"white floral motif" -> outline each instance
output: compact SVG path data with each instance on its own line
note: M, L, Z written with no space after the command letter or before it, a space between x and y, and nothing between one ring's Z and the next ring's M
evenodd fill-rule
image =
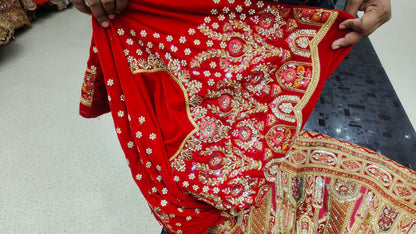
M136 177L137 180L141 180L142 179L142 175L141 174L137 174Z
M240 18L241 20L245 20L246 18L246 14L240 14Z
M92 49L94 53L97 53L98 51L96 47L94 45Z
M119 118L120 117L124 117L124 111L121 111L121 109L118 113Z
M214 29L218 29L219 28L219 24L216 22L212 24L212 26Z
M116 132L117 134L121 134L121 132L122 132L120 128L116 128Z
M194 185L192 186L193 190L197 191L199 188L199 186L198 185Z
M204 186L203 188L203 192L206 193L209 191L209 187L208 186Z
M192 217L191 216L187 216L186 219L188 221L192 220Z
M188 175L189 179L193 180L191 179L195 179L195 175L196 174L192 173L190 175L189 173L189 177Z
M210 71L204 71L204 75L207 77L209 77L211 75Z
M132 36L136 36L136 32L134 30L130 30L130 33Z
M166 53L165 56L166 59L169 60L172 58L171 54L170 53Z
M173 38L171 35L168 35L166 38L167 41L170 42L174 39Z
M167 194L168 193L168 189L166 187L162 189L162 194Z
M209 17L205 17L204 20L206 23L210 23L211 22L211 18Z
M148 48L153 48L153 43L152 42L148 42L147 45Z
M250 15L253 15L257 12L253 9L250 9L249 12Z
M156 139L156 134L155 133L151 133L149 136L149 139L154 140Z
M214 74L216 78L217 76L218 78L221 77L221 73L220 72L217 72Z
M162 208L163 207L167 205L167 201L166 200L162 200L161 203Z
M183 36L181 36L179 40L181 42L179 43L183 43L182 44L186 42L186 38Z
M221 48L223 49L227 47L227 43L225 42L221 42L220 45Z
M162 179L161 175L159 175L155 178L160 182L162 181Z
M126 40L126 43L129 45L133 45L133 40L129 38L129 39Z
M185 181L181 184L185 187L185 188L189 186L189 182Z
M221 190L217 187L215 187L213 190L214 193L216 194Z
M136 137L139 138L141 138L143 136L142 132L138 131L136 133Z
M214 45L214 41L213 43L210 39L208 42L207 40L207 46L210 47Z
M152 164L150 163L152 162L147 162L146 164L146 168L150 168Z
M157 188L156 187L152 187L152 189L151 189L153 193L157 193Z
M185 56L186 55L190 55L191 54L191 50L188 48L187 47L184 51Z
M241 12L243 9L241 5L238 5L236 8L237 13L238 12Z
M138 121L141 123L139 124L143 124L145 121L145 117L141 116L138 118Z
M220 3L220 0L214 0L212 1L216 4Z
M196 29L192 29L192 28L188 30L188 32L190 35L194 35L196 31L194 30Z
M117 32L120 36L123 35L125 34L123 33L125 33L123 29L118 29Z
M248 6L247 7L251 5L251 3L252 5L251 0L245 0L244 4L246 5L244 6Z
M140 56L141 54L142 56L142 51L139 49L137 49L136 52L136 54Z
M159 43L159 48L160 50L164 50L165 48L164 44L163 43Z
M214 15L218 14L218 10L216 9L212 9L211 12L212 15Z
M175 176L174 179L175 182L177 182L181 179L177 176Z
M196 39L195 41L194 39L194 44L196 45L200 45L200 40Z
M120 97L121 102L122 101L126 101L125 100L123 93Z
M108 87L109 86L112 86L114 83L115 82L111 79L110 78L107 82Z
M161 171L161 169L160 165L157 165L156 168L158 171Z
M210 64L210 67L214 69L218 66L217 65L213 60Z
M146 37L147 36L147 32L144 30L143 29L140 33L140 34L142 37Z
M223 15L221 15L217 18L221 21L223 21L225 18L225 16Z
M129 141L128 144L128 148L133 148L134 144L132 141Z
M213 86L215 83L213 79L209 79L208 82L209 87L210 86Z
M234 14L233 12L229 14L229 18L232 19L234 19L236 17L235 12Z
M264 6L264 2L262 1L258 1L257 3L257 7L260 8L262 8Z
M155 38L160 38L160 34L158 33L154 33L153 36Z
M227 13L231 10L227 7L224 7L223 10L224 13Z
M176 46L172 45L171 46L171 51L173 52L177 52L178 48Z
M200 212L199 208L195 208L195 213L197 214L201 213Z
M151 148L147 148L146 151L147 154L152 154L152 149Z

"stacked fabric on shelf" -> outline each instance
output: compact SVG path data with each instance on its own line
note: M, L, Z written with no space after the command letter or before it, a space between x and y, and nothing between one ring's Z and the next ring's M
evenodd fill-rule
M36 10L40 7L53 7L59 10L63 10L70 4L69 0L0 0L0 46L9 43L13 37L15 29L20 28L24 26L30 25L32 20L36 18L34 16Z

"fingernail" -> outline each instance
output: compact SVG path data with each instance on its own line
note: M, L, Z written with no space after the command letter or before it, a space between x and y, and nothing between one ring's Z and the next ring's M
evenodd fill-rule
M331 47L333 48L331 49L336 50L340 48L340 46L338 45L336 45Z
M108 21L105 21L101 23L101 26L104 28L108 28L110 25Z
M342 29L346 29L346 26L342 24L340 26L339 24L339 29L344 30Z
M115 19L116 15L114 14L112 14L107 17L111 20Z

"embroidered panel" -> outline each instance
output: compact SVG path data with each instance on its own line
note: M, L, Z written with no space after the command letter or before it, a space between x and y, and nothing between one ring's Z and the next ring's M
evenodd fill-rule
M376 153L361 147L312 132L302 132L293 145L287 161L281 163L278 169L276 169L275 186L269 193L262 205L239 215L237 221L229 220L211 229L212 233L321 233L414 233L416 229L416 173ZM376 168L383 173L383 177L394 182L387 185L372 173L364 168ZM355 162L351 165L363 165L360 170L351 171L343 166L341 162ZM321 158L332 160L313 160L318 150ZM269 221L258 229L256 225L265 221ZM306 160L298 161L299 155L305 156Z
M291 9L275 4L269 5L259 1L256 7L242 7L256 3L249 1L236 1L224 7L211 9L211 16L204 17L201 24L176 37L149 29L144 28L139 32L125 28L118 28L117 33L123 43L124 53L133 73L137 75L163 71L168 73L181 87L188 106L189 121L194 124L195 128L175 154L171 155L171 165L179 179L178 184L187 192L221 210L230 210L246 208L261 200L260 191L268 191L270 182L264 174L269 171L270 161L282 161L290 147L302 123L302 110L313 93L319 79L320 70L317 46L337 17L337 12L318 9L313 10Z

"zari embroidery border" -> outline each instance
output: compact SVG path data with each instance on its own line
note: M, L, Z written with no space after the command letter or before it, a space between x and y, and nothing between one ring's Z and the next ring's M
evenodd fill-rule
M88 107L91 107L94 99L94 91L95 93L94 85L91 85L91 86L89 89L91 93L90 94L90 99L88 99L84 98L81 94L80 103ZM96 79L97 71L94 65L92 68L88 68L87 67L86 72L90 74L85 74L85 75L84 81L83 88L87 86L85 83L88 80L85 80L87 77L88 76L92 79L91 83L94 84ZM87 92L86 90L85 92Z
M178 78L173 75L168 69L162 68L156 68L149 70L139 69L132 72L133 74L146 73L166 72L178 85L181 89L183 93L183 96L185 100L186 111L188 118L188 119L194 127L194 128L183 140L177 151L171 156L169 156L169 161L170 161L177 157L182 150L186 143L189 138L197 132L199 131L199 127L198 126L192 117L190 111L190 107L189 98L185 88Z
M413 201L407 202L396 200L393 191L380 185L380 181L367 175L363 174L363 172L352 172L345 169L338 168L338 163L334 166L326 166L322 164L311 162L306 163L302 165L287 160L279 167L282 169L298 172L297 175L309 174L318 175L338 176L366 186L372 190L376 194L380 195L391 202L396 206L411 213L416 213L416 207L413 203ZM357 155L353 157L369 163L376 163L373 156L369 154L352 147L344 147L342 148L347 148L353 152L357 152ZM320 150L328 152L333 152L339 155L344 155L344 151L323 147L312 147L316 150ZM411 181L407 180L397 173L388 167L383 166L383 169L396 176L400 177L401 180L411 184ZM337 142L325 140L314 139L314 142L324 143L338 145ZM297 145L296 150L305 150L310 151L310 147ZM308 140L298 139L301 142L309 142ZM394 182L388 187L394 188ZM310 160L308 156L308 161ZM393 181L397 181L397 179Z
M318 32L316 36L312 39L309 45L311 50L312 70L313 70L311 82L303 97L294 108L294 113L296 117L297 121L297 125L296 127L297 131L297 135L300 133L302 124L302 110L306 105L312 96L319 82L320 74L320 63L318 47L319 44L325 36L334 23L339 13L335 11L331 11L331 15ZM292 10L297 10L297 7Z

